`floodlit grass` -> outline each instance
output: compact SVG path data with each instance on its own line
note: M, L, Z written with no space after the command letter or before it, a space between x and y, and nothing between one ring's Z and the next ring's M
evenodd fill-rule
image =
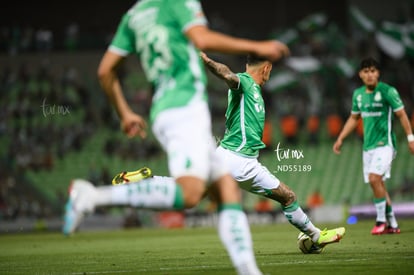
M71 237L65 237L57 233L9 234L0 235L0 274L174 274L235 274L228 256L220 242L215 228L195 228L193 229L138 229L113 231L81 232ZM327 246L324 252L318 255L303 255L296 246L297 230L288 224L278 224L252 227L252 231L258 264L265 274L414 274L414 220L400 220L400 226L403 232L398 235L371 236L369 232L373 222L360 222L354 225L348 225L346 236L340 243ZM329 229L335 225L328 225Z

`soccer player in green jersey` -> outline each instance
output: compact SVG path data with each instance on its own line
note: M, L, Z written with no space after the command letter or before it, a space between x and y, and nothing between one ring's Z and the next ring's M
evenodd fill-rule
M379 81L380 73L379 63L374 58L365 58L360 65L359 76L364 85L355 90L353 96L351 113L337 139L333 146L333 151L339 155L343 141L356 127L360 118L362 118L364 135L363 140L363 173L365 183L369 183L373 192L375 208L377 213L375 225L370 233L376 235L387 233L400 233L397 221L393 211L390 197L385 184L385 180L390 178L391 165L396 153L396 138L392 128L394 115L398 118L407 136L409 151L414 154L414 137L411 126L398 92L395 88L383 82Z
M128 205L143 208L181 210L194 207L203 197L208 188L218 193L219 214L218 219L218 232L234 266L239 274L261 274L256 263L247 218L240 205L240 193L237 185L220 158L216 156L215 145L211 129L211 119L207 99L205 70L199 55L199 50L236 54L253 53L274 60L290 53L285 44L272 40L256 41L232 37L209 29L200 2L196 0L143 0L138 2L123 15L111 44L102 58L98 70L98 76L102 87L120 117L122 130L130 137L145 137L147 124L143 117L133 112L123 94L122 85L117 74L117 66L130 54L137 54L147 78L154 87L154 92L150 114L150 120L153 132L168 156L169 171L172 177L143 179L138 183L116 186L94 187L90 182L80 179L74 180L70 187L69 198L65 210L63 233L67 235L72 234L80 223L85 213L94 211L95 207L105 205Z
M226 130L224 136L216 150L220 158L224 160L229 167L232 175L241 187L249 192L263 196L280 203L283 211L289 222L312 239L316 250L323 248L327 244L338 242L345 235L345 228L341 227L329 230L321 230L314 225L299 205L295 193L290 188L271 173L258 161L259 151L266 147L262 140L265 118L265 107L261 88L269 79L272 68L272 62L267 59L253 55L247 55L246 71L242 73L233 73L228 66L213 60L202 52L201 57L209 70L217 76L225 81L229 88L228 93L228 104L226 112Z

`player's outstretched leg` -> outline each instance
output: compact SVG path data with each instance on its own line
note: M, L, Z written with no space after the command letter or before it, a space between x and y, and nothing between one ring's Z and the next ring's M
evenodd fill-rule
M69 198L65 206L65 211L62 231L64 235L69 235L75 232L83 218L86 213L90 213L94 211L95 205L94 201L97 193L95 187L89 182L85 180L81 179L74 179L69 188Z

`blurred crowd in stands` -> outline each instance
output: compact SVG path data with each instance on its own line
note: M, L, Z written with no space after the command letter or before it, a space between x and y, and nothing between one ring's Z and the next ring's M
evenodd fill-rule
M82 122L76 121L65 121L64 116L58 122L49 118L59 112L63 116L70 111L69 106L80 105L86 107L88 103L88 94L80 88L75 87L68 79L66 74L60 79L52 77L48 68L40 66L35 71L29 72L24 63L16 71L9 68L2 68L0 84L0 107L1 111L0 122L0 136L2 141L1 160L5 173L0 173L0 183L1 189L0 198L3 206L0 215L6 218L13 218L18 213L25 215L38 215L38 213L30 213L40 207L25 207L32 200L22 195L31 192L20 192L25 189L30 190L30 186L25 178L25 171L30 170L38 171L44 169L49 170L53 169L55 158L64 158L66 153L72 150L81 150L84 141L91 132L93 123L86 114ZM24 212L24 207L30 210ZM16 184L18 180L21 184Z
M103 124L118 134L119 128L118 121L100 89L92 89L86 85L78 75L77 68L64 69L61 75L55 73L49 63L32 65L24 62L16 67L2 67L0 82L0 139L2 144L0 151L2 172L0 174L0 218L14 218L18 213L29 216L38 215L38 211L31 213L40 207L26 207L36 196L24 197L16 194L24 194L22 185L26 184L30 187L30 183L25 177L25 171L33 171L52 170L56 160L63 160L69 153L84 151L84 145ZM160 150L153 141L127 140L121 140L117 134L107 138L101 152L111 157L116 155L123 159L146 158L156 155ZM99 184L103 182L110 183L111 178L105 177L104 168L97 179L93 172L84 176ZM134 100L139 100L143 104L149 106L147 99L135 95ZM93 70L87 78L94 79ZM24 207L29 211L23 211ZM20 61L24 59L15 58Z
M118 120L97 85L88 85L75 68L67 68L61 75L57 75L48 62L30 65L31 71L25 63L10 68L4 64L0 65L0 219L13 219L20 215L33 217L51 214L51 209L33 192L23 192L31 189L24 172L28 170L53 170L56 159L63 159L70 152L81 151L85 143L99 127L106 126L119 133ZM322 135L332 139L337 136L350 110L352 92L360 83L356 73L359 60L368 55L377 58L382 65L382 79L396 87L400 93L408 112L414 122L413 104L414 100L414 58L406 55L397 59L383 51L376 42L375 33L366 33L356 25L347 30L340 30L333 21L322 16L322 22L310 22L316 17L310 17L290 29L278 30L268 35L285 41L291 47L292 59L275 64L273 76L264 88L268 120L264 137L265 143L272 147L272 132L280 132L285 142L293 143L304 142L319 144ZM85 42L81 40L80 27L77 23L70 23L61 41L56 41L54 32L46 28L36 30L30 27L6 26L0 28L0 52L4 55L17 57L22 53L53 53L56 44L64 45L63 51L81 53ZM115 135L106 140L102 152L109 155L118 155L125 159L150 158L161 151L154 141L121 140ZM223 132L222 126L225 104L225 87L213 76L209 82L212 113L218 125L217 135ZM142 113L148 112L151 92L148 86L131 88L127 95ZM124 82L131 86L144 80L135 69L124 71ZM244 58L220 56L235 71L244 71ZM108 182L110 176L94 167L88 177L95 182ZM99 37L96 50L102 49L110 39L110 32ZM211 21L213 28L231 30L224 20ZM87 77L93 83L96 73L93 69ZM326 125L327 133L321 134L322 125ZM293 31L293 36L288 37L288 31ZM360 127L357 132L361 137L362 133ZM92 44L86 44L89 51Z

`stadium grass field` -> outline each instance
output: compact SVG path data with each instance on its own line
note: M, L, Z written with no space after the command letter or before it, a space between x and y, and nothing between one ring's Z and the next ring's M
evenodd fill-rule
M175 274L235 274L230 261L216 233L216 228L189 228L187 229L135 229L108 231L80 232L72 237L65 237L58 233L21 233L0 235L0 274ZM372 221L363 221L353 225L346 225L347 231L345 238L339 243L327 246L322 254L305 255L300 252L296 244L297 231L288 224L258 225L251 226L258 264L265 274L414 274L414 220L405 219L399 221L403 232L398 235L370 236ZM336 225L326 224L330 228Z

